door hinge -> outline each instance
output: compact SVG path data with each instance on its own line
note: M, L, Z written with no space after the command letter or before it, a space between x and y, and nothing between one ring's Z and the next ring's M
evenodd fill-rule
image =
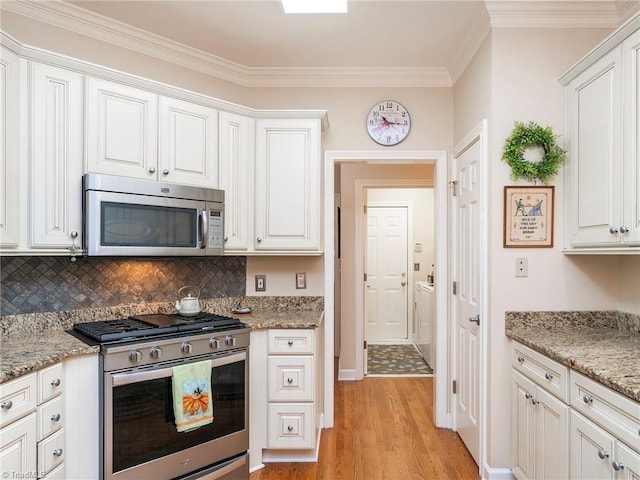
M457 180L453 180L448 183L451 185L452 189L452 194L454 197L457 196L457 184L458 184Z
M367 205L363 205L363 208L364 214L367 214Z
M367 282L367 273L364 273L364 282Z
M455 379L452 383L452 393L455 394L457 393L457 382Z
M455 295L457 294L457 283L458 282L454 281L452 283L452 294Z
M364 348L366 351L367 347L367 342L365 339L364 344Z

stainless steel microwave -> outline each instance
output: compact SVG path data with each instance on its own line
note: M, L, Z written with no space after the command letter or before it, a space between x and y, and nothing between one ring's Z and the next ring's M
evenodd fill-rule
M170 184L110 175L85 174L83 178L83 251L90 256L209 256L222 255L224 248L224 190Z

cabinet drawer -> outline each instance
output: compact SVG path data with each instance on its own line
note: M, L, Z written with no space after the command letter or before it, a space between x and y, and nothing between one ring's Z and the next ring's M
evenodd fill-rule
M314 439L313 404L307 403L296 404L290 403L288 404L270 404L268 408L268 448L293 449L309 449L314 447Z
M269 390L268 401L313 401L313 356L289 356L285 357L279 356L268 358L268 380Z
M66 480L65 473L65 469L64 462L50 472L44 477L43 476L42 480Z
M572 408L580 412L625 443L640 453L640 404L576 372L571 371L571 378L570 403Z
M268 331L268 353L287 354L313 354L313 330L303 329L276 329Z
M38 407L38 441L43 439L63 427L64 405L63 397L61 395Z
M43 403L61 393L63 388L62 379L63 372L61 363L58 363L38 371L38 404Z
M64 442L64 429L60 429L55 433L38 443L37 451L38 467L38 473L47 474L57 466L63 462L64 458L64 451L65 447Z
M37 403L37 377L35 372L18 378L0 385L0 428L35 410Z
M523 374L566 403L568 403L568 386L569 368L523 345L514 342L513 346L512 367Z

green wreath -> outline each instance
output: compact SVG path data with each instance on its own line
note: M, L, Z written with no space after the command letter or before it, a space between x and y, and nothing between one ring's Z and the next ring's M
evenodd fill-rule
M555 137L550 126L544 128L533 122L526 124L516 121L511 137L506 139L502 160L509 164L512 170L511 178L515 180L522 179L533 181L539 180L546 184L558 171L559 166L565 159L567 152L555 144ZM541 162L531 162L524 159L524 152L527 148L540 146L545 151Z

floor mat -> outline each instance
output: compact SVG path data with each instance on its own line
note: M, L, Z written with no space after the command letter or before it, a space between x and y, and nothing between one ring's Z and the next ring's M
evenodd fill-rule
M368 376L391 375L399 376L416 375L432 375L433 372L429 365L425 362L413 344L389 345L369 344L367 348L368 352Z

